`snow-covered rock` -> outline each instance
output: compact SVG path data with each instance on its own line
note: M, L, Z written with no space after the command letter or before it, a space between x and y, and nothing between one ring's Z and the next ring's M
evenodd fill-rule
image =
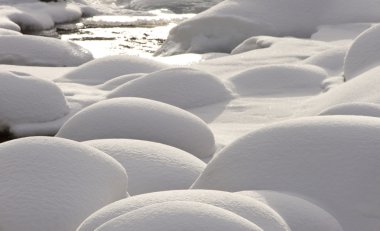
M115 56L109 56L104 58L100 58L87 63L81 66L66 74L61 78L60 78L55 81L62 82L72 82L85 84L92 85L102 84L116 77L128 74L137 73L147 73L156 71L165 68L166 66L153 60L148 59L144 59L136 56L122 55L117 55Z
M332 49L322 52L319 54L310 57L304 60L303 63L306 64L318 66L322 68L330 75L341 75L343 71L345 57L347 52L347 48L345 47L340 47L338 48Z
M174 201L172 202L167 202L150 205L120 216L100 226L97 230L102 231L142 230L147 231L162 230L171 231L175 231L179 230L184 231L202 230L215 231L225 230L244 231L264 231L253 223L227 210L207 204L195 202Z
M21 33L13 30L5 29L1 28L1 24L0 27L0 36L11 35L22 35Z
M1 81L0 88L0 123L2 122L10 126L21 123L46 122L58 119L66 115L69 111L65 98L61 90L57 85L50 81L38 78L28 75L20 73L15 73L4 71L0 71L0 77Z
M369 103L365 103L361 102L363 103L347 103L341 104L328 108L320 113L319 115L350 115L365 116L380 117L380 106L379 104Z
M357 37L349 49L345 58L344 69L344 75L346 80L349 80L379 65L380 63L380 56L379 52L380 46L378 42L380 35L380 24L365 31Z
M243 191L237 193L239 194L251 197L264 203L268 205L281 215L289 226L292 231L322 231L320 230L329 231L343 231L343 230L337 220L330 214L321 208L317 206L309 201L296 196L274 191Z
M214 189L231 191L246 190L265 190L282 191L308 198L314 203L335 216L345 231L366 230L376 230L380 225L380 208L376 202L380 191L380 178L376 177L380 174L378 149L380 149L380 120L370 117L348 116L324 116L299 119L274 124L255 131L239 139L216 155L195 183L192 188Z
M12 231L28 230L32 231L51 230L63 231L74 230L89 215L103 206L126 197L127 183L127 176L124 168L114 159L98 150L79 143L59 138L35 137L19 139L0 144L0 224L1 230Z
M127 97L138 97L150 99L163 102L184 109L198 107L225 101L231 98L231 95L222 82L214 76L199 70L188 68L172 68L156 72L127 83L117 88L108 95L108 98Z
M113 90L118 87L128 82L146 75L146 73L131 73L133 74L128 74L113 78L111 80L107 81L103 84L99 85L98 87L103 90Z
M145 140L162 143L184 150L200 158L205 158L213 154L215 149L215 142L213 134L207 125L199 118L188 112L176 107L156 101L139 98L128 97L126 98L119 98L102 101L86 108L75 115L64 124L57 134L60 137L81 141L96 139L113 138L121 138Z
M144 194L123 199L106 206L89 216L80 226L77 231L91 231L113 219L136 210L159 203L179 201L197 202L212 205L229 211L256 224L264 230L271 231L289 231L290 229L281 216L280 216L271 208L265 204L249 197L227 192L206 190L176 190L172 191L167 191Z
M181 189L188 189L205 168L205 163L192 155L179 149L169 146L163 144L140 140L118 139L104 139L100 140L93 140L84 142L84 143L100 150L111 156L121 163L128 173L128 191L130 195L133 195L158 191Z
M372 26L372 23L360 23L360 20L359 23L336 24L330 25L322 25L317 28L317 32L314 33L311 37L311 39L329 42L341 42L354 40L355 38L363 32L368 29Z
M53 38L25 35L21 36L17 35L10 35L8 36L0 36L0 63L2 64L48 66L78 66L93 59L92 54L87 50L71 42L68 42Z
M267 65L269 66L258 67L245 71L230 78L230 81L233 85L234 90L241 96L265 96L269 95L274 96L293 96L317 94L321 92L321 82L327 77L327 73L322 69L318 67L309 65Z
M179 13L198 13L209 8L214 5L222 1L223 0L130 0L129 7L133 9L140 10L164 9L168 9L174 12Z

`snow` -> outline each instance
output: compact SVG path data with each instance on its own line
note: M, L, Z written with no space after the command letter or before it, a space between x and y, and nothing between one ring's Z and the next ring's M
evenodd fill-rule
M378 44L378 40L380 37L380 25L371 28L365 31L356 38L347 53L345 58L344 71L345 80L349 80L379 65L380 57L378 51L380 47Z
M329 231L343 231L343 230L337 220L330 214L321 208L317 206L309 201L296 196L274 191L242 191L236 193L251 197L264 203L268 205L279 213L285 220L287 224L288 224L292 231L322 231L320 230Z
M128 82L146 75L145 73L131 73L133 74L128 74L113 78L111 80L107 81L103 84L100 85L99 88L105 90L113 90L118 87Z
M214 5L222 1L222 0L186 0L131 0L129 4L129 7L133 9L140 10L163 9L168 9L174 12L179 13L189 12L194 13L198 13L209 8Z
M304 64L314 65L318 66L322 68L331 76L337 75L341 75L343 73L344 61L347 51L348 48L344 47L339 47L335 49L332 49L322 52L321 53L310 57L304 60L303 61Z
M108 98L127 97L137 97L150 99L166 103L184 109L198 107L221 102L229 100L231 97L230 93L219 79L212 75L195 69L187 68L171 68L149 74L140 78L126 83L115 89L107 96Z
M262 190L285 191L307 198L316 204L335 216L342 226L343 230L360 230L364 223L367 230L375 230L380 224L379 220L370 218L380 214L380 210L374 203L378 197L380 188L377 176L380 174L378 153L380 141L377 134L380 130L380 121L376 118L352 116L325 116L292 120L276 124L259 129L241 138L217 154L194 184L193 188L213 189L230 191L247 190ZM366 196L361 196L364 189Z
M379 104L369 103L344 103L328 108L320 113L319 115L350 115L365 116L380 117L380 106Z
M166 67L165 65L152 60L145 59L134 56L122 55L111 56L97 59L82 65L78 68L64 75L63 77L56 80L58 82L71 82L92 85L102 84L116 77L128 74L137 73L147 73L163 69Z
M30 137L0 144L0 222L2 230L16 231L23 230L37 231L42 230L55 230L59 231L74 230L88 215L107 204L126 197L127 177L125 170L117 161L102 152L79 143L59 138L39 137Z
M286 95L289 96L295 96L313 94L317 94L321 92L321 82L327 77L327 73L322 69L318 67L309 65L271 65L269 66L257 67L243 72L234 76L229 79L232 84L235 91L242 96L254 96L258 97L267 95L276 96Z
M21 36L17 35L11 35L7 36L0 36L0 63L2 64L48 66L78 66L93 59L92 54L85 49L73 43L62 41L57 39L44 37L25 35Z
M168 202L184 201L201 203L211 205L226 210L235 214L254 223L264 230L273 231L290 231L290 229L281 216L280 216L271 208L265 204L255 199L245 196L221 191L201 190L175 190L173 191L167 191L144 194L123 199L108 205L89 216L79 227L76 231L86 231L95 230L100 226L121 216L129 216L130 212L145 208L153 205Z
M219 231L220 230L253 231L263 231L253 223L233 213L223 209L203 203L178 201L176 202L168 202L151 205L142 208L116 218L100 226L97 230L102 231L142 230L146 231L161 230L173 231L180 230L186 231L199 230Z
M89 145L102 151L119 161L127 171L128 175L128 191L130 195L134 195L158 191L181 189L188 189L191 185L205 168L205 163L192 155L179 149L169 146L163 144L139 140L117 139L105 139L101 140L94 140L83 142L84 144Z
M21 33L13 30L5 29L1 28L1 24L0 27L0 36L11 35L22 35Z
M102 101L86 108L75 115L66 122L57 133L58 137L67 138L80 141L109 138L123 138L144 140L162 143L184 150L200 158L205 158L212 155L215 150L215 142L213 134L207 125L201 119L190 113L179 108L163 103L146 99L138 98L129 97L125 98L119 98Z

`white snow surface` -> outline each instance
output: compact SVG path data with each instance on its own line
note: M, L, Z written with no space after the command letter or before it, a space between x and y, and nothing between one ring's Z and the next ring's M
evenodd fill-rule
M299 195L310 200L336 217L344 230L351 231L363 229L365 223L365 230L376 230L380 223L380 210L375 202L380 192L380 184L378 176L380 173L378 152L380 143L378 134L380 130L380 122L377 118L352 116L325 116L292 120L264 127L241 138L217 154L194 184L193 188L211 189L232 191L245 190L264 190L283 191ZM361 196L364 189L366 196Z
M296 196L284 193L272 191L240 191L242 192L237 192L238 194L248 196L260 201L266 204L272 208L282 216L291 229L293 231L322 231L320 230L329 231L343 231L340 225L334 217L330 214L321 208L307 200L301 198Z
M161 102L139 98L128 97L124 98L119 98L102 101L86 108L75 115L66 122L57 133L57 136L74 140L81 141L110 138L121 138L145 140L162 143L184 150L200 158L205 158L212 155L215 150L215 142L213 134L205 122L196 116L184 110Z
M230 93L219 79L212 75L195 69L180 67L182 68L171 68L152 73L135 80L126 83L115 89L107 96L108 98L127 97L137 97L150 99L166 103L184 109L198 107L225 101L231 99Z
M207 204L196 202L174 201L155 204L141 208L118 217L104 224L96 229L98 231L112 231L135 230L141 230L148 231L161 230L174 231L181 230L186 231L201 230L216 231L225 230L248 231L264 231L253 223L227 210Z
M0 27L0 36L11 35L22 35L21 33L13 30L5 29L4 29Z
M142 10L159 9L163 8L164 9L168 9L174 12L179 13L187 12L196 13L207 9L224 0L130 0L130 2L128 6L132 9Z
M362 103L358 102L356 103L345 103L330 107L319 113L321 114L318 115L350 115L365 116L380 117L380 106L379 104L371 103Z
M85 231L96 230L98 227L123 215L127 216L133 211L160 203L182 201L202 203L218 207L231 212L257 225L264 230L273 231L290 231L290 229L281 216L279 216L277 212L265 204L255 199L249 197L222 191L202 190L174 190L170 191L166 191L144 194L123 199L108 205L89 216L79 227L76 231Z
M113 90L118 87L128 82L146 75L146 73L131 73L133 74L128 74L113 78L97 87L103 90Z
M10 35L8 36L0 36L0 63L3 64L24 65L47 66L78 66L93 59L92 54L87 50L74 43L64 41L57 39L37 36L25 35L21 36L17 35Z
M189 153L167 145L147 141L123 139L103 139L101 140L94 140L83 142L84 144L89 145L102 151L119 161L127 171L128 175L128 193L131 195L160 191L179 189L188 189L204 169L206 164Z
M10 231L31 230L29 231L51 230L64 231L73 230L91 213L112 202L126 197L127 181L127 176L124 168L115 160L101 151L76 142L58 138L36 137L15 140L0 144L0 224L1 230Z

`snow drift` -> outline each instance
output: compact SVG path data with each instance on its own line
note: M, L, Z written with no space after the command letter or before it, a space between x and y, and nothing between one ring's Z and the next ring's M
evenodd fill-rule
M319 115L350 115L365 116L380 117L380 106L379 104L369 103L343 103L345 104L341 104L328 108L320 113Z

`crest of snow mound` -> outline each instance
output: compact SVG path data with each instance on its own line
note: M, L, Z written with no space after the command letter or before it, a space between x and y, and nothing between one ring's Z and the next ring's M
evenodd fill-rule
M92 54L87 50L71 42L68 42L57 39L38 36L22 35L24 36L12 35L7 36L0 36L0 63L3 64L47 66L78 66L93 59Z
M229 191L248 190L263 190L283 191L309 198L318 205L335 216L342 226L343 230L351 231L360 230L376 230L380 225L380 208L376 202L380 191L380 180L378 176L380 172L380 157L378 153L380 146L380 121L376 118L352 116L328 116L324 117L315 117L293 120L268 126L246 135L223 150L209 163L205 170L194 184L194 188L216 189Z
M32 231L51 230L63 231L75 230L86 217L98 209L112 202L126 197L127 177L125 170L116 160L98 150L79 143L58 138L38 137L20 139L0 144L0 226L2 230L13 231L28 230Z
M5 29L1 28L1 24L0 26L0 35L2 36L17 35L22 35L21 33L13 30Z
M283 95L290 96L311 95L320 93L322 89L321 86L322 81L327 77L327 73L322 69L318 67L309 65L271 65L269 66L256 67L236 75L230 78L230 82L232 83L234 88L237 93L243 96L263 96L268 95L275 96L279 96Z
M67 114L69 110L64 95L58 86L52 82L28 75L21 75L21 73L15 73L4 71L0 71L0 77L1 81L0 88L0 121L1 121L9 125L24 123L43 122L52 121L60 118Z
M200 158L205 158L213 154L215 150L215 142L213 134L207 125L201 119L186 111L176 107L156 101L139 98L128 97L106 100L90 106L81 111L68 120L61 128L57 134L57 136L79 141L110 138L122 138L144 140L162 143L184 150Z
M198 177L205 167L205 163L189 153L173 147L158 143L139 140L117 139L105 139L101 140L86 141L84 143L100 150L111 156L120 162L128 172L128 191L130 195L133 195L158 191L178 189L188 189Z
M284 1L272 0L226 0L219 4L176 26L171 31L167 40L157 52L158 55L170 55L184 53L230 52L235 47L249 37L261 35L282 36L309 37L316 29L319 25L378 21L380 17L378 13L380 9L380 2L376 0L365 0L361 1L353 0L322 0L318 1L308 0L288 0Z
M61 78L56 80L58 82L71 82L92 85L102 84L109 80L123 75L135 73L148 73L162 69L166 67L165 65L154 61L150 59L144 59L136 56L120 55L110 56L103 58L97 59L87 63L79 67L68 73Z
M345 104L341 104L328 108L320 113L319 115L350 115L365 116L380 117L380 106L379 104L369 103L343 103Z
M87 231L94 230L100 226L118 217L128 214L133 211L159 203L181 201L194 202L202 203L218 207L222 209L227 210L237 215L254 223L264 230L273 231L289 231L290 229L282 218L271 208L265 204L255 199L237 194L222 191L200 190L179 190L177 191L165 191L140 195L121 200L108 205L89 216L80 226L76 231Z
M155 204L138 209L109 221L95 230L102 231L108 231L137 230L152 231L156 230L177 231L179 230L184 231L203 230L214 231L226 230L243 231L264 231L253 223L231 212L208 204L193 202L175 201Z
M274 191L242 191L237 194L248 196L260 201L268 205L279 213L285 220L289 226L292 231L322 231L320 230L329 231L343 231L343 230L337 220L330 214L321 208L312 203L311 202L296 196Z
M146 73L133 73L131 74L124 75L117 77L116 77L110 80L105 82L105 83L100 85L99 88L103 90L113 90L118 87L128 82L146 75Z
M354 41L347 53L345 58L344 71L345 80L349 80L379 65L380 63L380 55L378 51L380 48L380 44L378 43L380 36L380 24L365 31L358 36Z
M232 98L229 92L221 81L212 75L195 69L187 68L172 68L153 73L125 84L117 88L108 95L108 98L127 97L138 97L150 99L163 102L184 109L198 107L220 102Z

